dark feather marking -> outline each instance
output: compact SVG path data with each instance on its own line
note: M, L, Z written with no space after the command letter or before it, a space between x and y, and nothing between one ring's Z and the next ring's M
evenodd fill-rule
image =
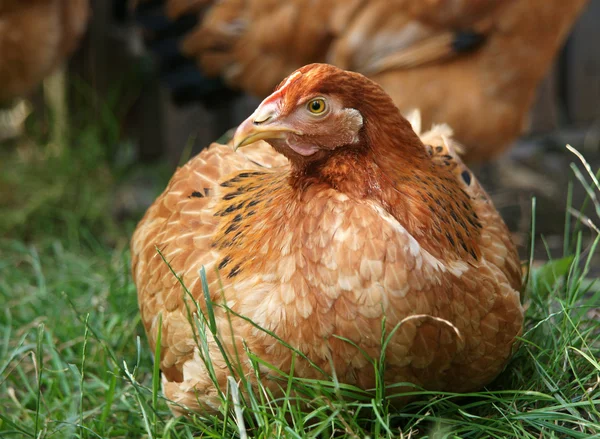
M238 173L238 177L247 178L252 176L256 176L265 175L265 173L261 172L244 172L239 174Z
M467 218L469 223L474 227L479 228L481 228L481 224L476 220L472 217L474 216L470 216Z
M189 196L194 197L202 198L204 197L202 193L198 191L193 191L191 195Z
M223 233L228 234L231 232L235 231L239 228L239 224L233 223L228 226L228 227L225 231L225 232Z
M233 204L229 205L224 211L225 214L227 214L231 213L236 210L237 210L237 205ZM224 214L223 216L225 216Z
M468 52L476 49L485 41L486 37L484 34L475 31L469 30L463 30L456 33L452 42L452 49L456 52Z
M243 203L229 205L226 209L219 211L218 211L213 215L215 216L219 216L223 217L243 207L244 202L241 202Z
M223 195L223 200L231 200L240 195L242 195L242 193L237 191L225 195L224 197Z
M466 170L462 172L461 176L464 181L467 185L470 185L471 181L471 175L469 171Z
M240 265L242 264L238 264L232 269L228 275L228 278L232 278L238 274L239 274L241 266Z
M223 258L221 262L219 263L218 268L220 270L224 269L230 262L231 261L231 257L229 256L225 256L227 257Z

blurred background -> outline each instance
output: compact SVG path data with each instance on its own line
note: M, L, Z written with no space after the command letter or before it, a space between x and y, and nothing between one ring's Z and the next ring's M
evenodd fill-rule
M146 0L136 5L126 0L91 0L89 15L63 12L62 29L73 19L73 30L60 38L73 44L38 85L5 101L0 118L0 236L33 241L48 236L79 237L81 230L100 242L124 246L135 223L166 184L173 170L247 117L260 101L260 97L226 85L222 78L206 78L194 59L187 59L178 51L183 37L193 32L202 16L192 8L190 13L167 10L164 1ZM570 196L574 205L580 205L588 193L580 184L570 185L575 179L569 164L578 159L564 147L569 143L583 154L595 170L600 162L600 26L600 0L589 0L535 91L535 100L527 118L527 128L511 150L473 166L510 227L525 256L531 221L531 196L537 197L537 231L545 235L545 246L552 252L562 252L566 202ZM479 45L475 38L467 41L462 33L463 50ZM11 13L11 0L0 6L0 16ZM183 9L203 2L180 1ZM9 48L0 35L0 55ZM32 0L26 3L52 3ZM538 245L541 254L547 250Z

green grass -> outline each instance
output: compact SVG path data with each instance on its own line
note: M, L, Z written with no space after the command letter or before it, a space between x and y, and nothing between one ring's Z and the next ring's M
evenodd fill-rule
M565 256L531 272L526 293L527 325L520 347L505 372L485 390L467 395L413 390L421 397L399 412L385 400L381 386L369 393L331 380L313 381L298 379L273 370L273 375L279 376L284 396L276 400L260 383L254 387L244 380L233 380L223 398L222 415L208 418L173 418L161 394L158 374L140 324L135 291L130 275L127 243L132 226L115 222L110 216L110 204L123 172L102 155L102 143L93 132L81 132L76 138L87 145L86 149L69 148L59 157L44 157L44 146L31 146L27 155L18 148L3 151L0 172L4 198L0 238L0 438L155 438L334 437L525 438L600 437L600 293L589 272L597 241L592 231L572 219L565 240ZM194 321L201 333L214 331L209 304L207 313ZM262 361L249 353L257 365Z

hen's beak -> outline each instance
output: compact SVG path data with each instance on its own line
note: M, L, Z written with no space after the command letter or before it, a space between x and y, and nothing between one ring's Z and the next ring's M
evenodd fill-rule
M277 119L277 111L270 105L265 105L261 104L253 114L247 119L236 129L233 140L234 150L253 143L260 140L279 139L283 138L289 133L301 134L297 130L293 129Z

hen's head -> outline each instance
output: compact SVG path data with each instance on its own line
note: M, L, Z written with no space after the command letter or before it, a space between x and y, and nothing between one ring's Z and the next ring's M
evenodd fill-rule
M372 147L374 142L385 143L385 133L396 144L419 142L410 125L401 115L391 99L378 84L358 73L346 71L327 64L311 64L301 68L290 75L263 101L252 115L237 128L234 138L234 145L236 149L259 140L265 140L281 153L288 157L294 166L301 168L312 162L319 161L342 151L363 151Z

